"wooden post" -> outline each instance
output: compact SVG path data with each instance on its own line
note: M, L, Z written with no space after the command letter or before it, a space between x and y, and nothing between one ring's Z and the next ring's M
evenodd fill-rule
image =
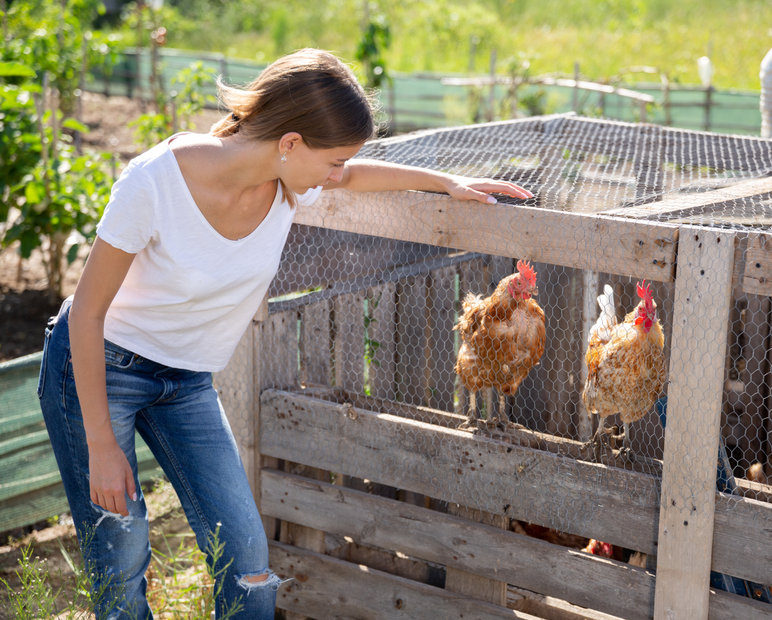
M226 368L214 375L213 381L218 393L238 446L240 455L254 496L259 497L259 490L256 478L258 460L255 427L255 408L256 404L255 377L254 331L251 324L244 334Z
M661 494L654 617L658 619L707 618L716 490L716 469L733 265L735 237L730 232L686 226L680 232L674 305L667 418Z

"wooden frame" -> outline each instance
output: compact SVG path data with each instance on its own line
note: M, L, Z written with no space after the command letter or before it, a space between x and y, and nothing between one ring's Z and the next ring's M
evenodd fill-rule
M275 309L246 342L260 363L233 362L218 380L260 369L253 389L229 395L254 414L233 424L253 473L256 497L267 520L289 521L316 534L305 542L306 551L276 543L273 548L278 566L300 565L329 574L354 570L324 556L325 536L351 536L363 544L410 554L495 583L507 583L562 599L570 607L561 609L531 598L508 612L502 605L478 600L470 608L443 589L436 609L472 609L482 617L528 617L526 608L557 617L603 617L604 613L629 617L766 617L768 606L709 588L709 573L714 570L762 583L772 583L772 506L766 502L716 494L715 483L728 313L732 290L736 238L735 232L628 219L623 217L556 212L509 204L486 206L459 202L444 196L407 192L355 196L343 191L326 192L317 204L297 210L297 223L448 247L675 284L668 415L661 483L634 472L577 461L495 439L474 440L480 466L456 468L472 438L454 427L453 413L413 407L410 420L379 409L376 400L364 408L298 392L297 356L296 309ZM497 515L554 527L545 517L551 494L571 502L576 534L596 538L657 556L657 574L528 539L498 527L341 487L330 478L354 476ZM749 240L748 255L755 257L740 275L752 293L766 292L772 273L766 242ZM279 600L291 611L313 615L313 601L324 589L298 584ZM430 592L383 576L376 587L405 587L420 610ZM332 474L294 476L276 470L280 461L300 463ZM475 557L459 552L460 532L474 532ZM603 468L604 490L582 486L594 469ZM482 490L472 498L459 494L458 476ZM351 298L332 300L341 315L351 310ZM636 496L625 495L626 482L635 479ZM405 542L406 520L419 531ZM330 374L324 363L312 373L316 378ZM746 191L770 191L767 183L759 183ZM273 342L266 357L257 343ZM579 241L598 250L582 254ZM335 349L335 359L345 360L344 351ZM704 299L699 317L692 308ZM692 436L696 419L700 429L699 437ZM358 301L368 294L350 291ZM341 386L361 390L357 382ZM518 498L502 505L501 497ZM391 616L384 606L379 617ZM598 512L597 504L612 508Z

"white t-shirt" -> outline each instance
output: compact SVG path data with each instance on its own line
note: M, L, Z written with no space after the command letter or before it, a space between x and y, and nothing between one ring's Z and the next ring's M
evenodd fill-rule
M173 367L197 371L217 371L224 368L263 299L277 270L294 213L279 187L270 209L261 224L249 235L239 240L229 240L218 233L207 221L193 200L170 146L170 138L131 161L112 188L111 197L97 231L98 236L113 247L136 255L124 281L107 312L105 323L105 338L148 359ZM310 204L320 195L321 186L297 196L299 204Z

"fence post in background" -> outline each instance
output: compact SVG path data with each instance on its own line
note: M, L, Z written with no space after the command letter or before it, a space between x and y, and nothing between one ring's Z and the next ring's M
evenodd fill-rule
M712 85L708 85L705 89L705 100L704 107L705 111L704 130L709 132L711 128L711 119L712 97L712 93L713 89Z
M654 618L708 618L709 580L711 570L716 493L716 461L718 452L729 311L731 299L735 237L731 232L686 226L680 230L673 316L673 324L660 508Z
M229 80L227 58L224 55L220 57L220 72L222 79L227 84Z
M761 137L766 138L772 137L772 49L770 49L764 57L761 63L760 72L760 85L761 89L760 100L761 122Z
M580 67L579 63L575 61L574 66L574 85L572 93L572 112L578 112L579 89Z
M490 55L490 66L489 71L491 82L488 98L487 113L487 119L489 122L495 120L495 102L496 80L496 72L497 52L495 48L493 48Z

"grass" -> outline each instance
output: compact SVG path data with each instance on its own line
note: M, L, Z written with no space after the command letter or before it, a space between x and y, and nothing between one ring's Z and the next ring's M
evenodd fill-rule
M40 531L0 548L0 557L5 556L0 569L0 620L43 618L85 620L93 618L88 572L81 564L73 525L56 525L50 532ZM204 554L197 548L194 536L188 527L176 496L167 481L158 481L146 496L151 520L152 559L146 575L148 580L148 600L156 618L160 620L209 620L213 609L213 575L206 564ZM215 536L210 542L216 556L221 553L222 547ZM10 559L15 559L15 566L11 565Z
M385 53L388 70L399 72L489 72L491 51L496 50L498 72L505 72L511 62L526 59L533 74L556 73L573 74L576 61L584 77L602 81L628 73L629 68L644 65L655 67L671 81L699 85L696 60L708 54L715 65L714 86L721 89L759 89L759 64L772 45L772 4L765 0L490 0L368 0L370 16L381 16L391 29L393 43ZM312 46L328 48L353 61L360 36L365 0L322 0L312 3L301 0L244 0L224 5L203 0L186 3L187 16L167 12L168 46L221 52L229 56L266 61L299 47ZM642 76L632 74L632 81L642 81Z

